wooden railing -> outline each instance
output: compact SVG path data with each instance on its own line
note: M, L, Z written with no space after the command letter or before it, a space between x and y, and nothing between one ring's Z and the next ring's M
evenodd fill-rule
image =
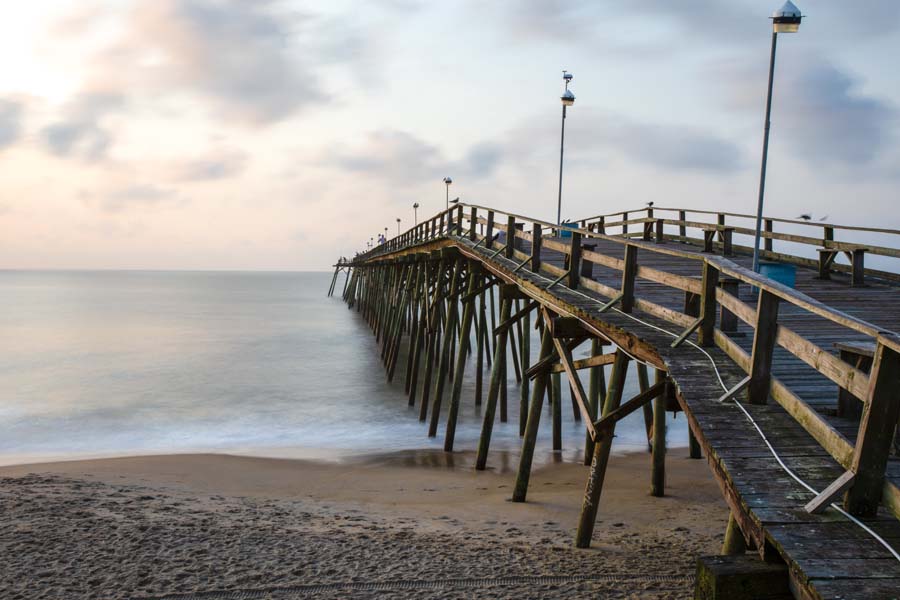
M719 347L748 375L729 395L746 389L750 403L765 404L771 396L848 472L840 487L830 491L835 495L850 486L845 498L845 508L857 515L874 515L880 500L900 518L900 494L895 486L884 485L885 470L900 405L900 336L834 309L805 294L757 274L724 257L685 251L665 242L686 237L665 235L665 224L688 227L686 219L671 221L654 219L652 228L645 228L639 241L627 235L606 235L588 220L585 227L568 227L568 241L546 235L559 230L559 225L481 206L460 204L426 221L353 260L357 264L410 247L450 236L467 238L497 255L501 253L532 271L546 273L571 289L584 288L610 300L605 308L615 305L623 312L641 311L683 329L676 342L697 333L697 345ZM783 348L862 402L863 410L855 445L834 429L823 416L771 374L775 346ZM779 321L779 305L785 303L842 327L858 338L870 339L876 345L871 372L866 374L795 332ZM695 314L677 311L636 295L635 281L644 279L700 298ZM678 257L697 264L697 278L639 265L639 253L654 253ZM721 307L754 329L752 351L748 355L716 322ZM585 266L595 264L622 272L618 289L581 275ZM717 283L726 276L758 289L755 308ZM609 240L622 247L622 258L583 248L586 238ZM542 247L564 254L566 269L541 261ZM626 227L628 223L649 223L648 218L631 220L624 218L618 225ZM530 243L530 253L519 250L519 239ZM506 243L501 246L496 235L503 227ZM657 243L645 241L654 237Z
M818 269L823 260L826 272L853 273L854 253L863 250L865 254L900 259L900 230L895 229L841 225L819 221L763 217L761 257ZM581 228L602 233L650 239L664 227L677 228L678 233L667 233L667 239L704 246L704 237L696 237L697 231L717 230L717 246L721 247L732 234L754 237L756 215L655 206L594 216L576 221ZM821 253L821 260L800 256L795 253L775 251L774 240L811 247L814 253L819 249L851 254L848 265L836 263L831 253ZM867 275L900 282L900 264L890 263L890 270L863 268L861 259L858 269ZM883 237L894 240L890 246L875 244L871 239L835 240L835 232L845 232L868 238ZM820 236L774 231L777 223L796 229L820 233ZM752 245L732 245L731 250L737 253L752 254ZM700 218L715 216L715 221L700 220Z

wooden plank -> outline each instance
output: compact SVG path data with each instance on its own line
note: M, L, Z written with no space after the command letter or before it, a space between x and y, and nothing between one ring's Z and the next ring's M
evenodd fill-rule
M576 360L572 363L576 370L580 370L588 368L598 367L608 365L614 362L615 353L611 353L607 354L602 354L583 359ZM561 364L556 364L551 367L551 373L563 372L566 368Z
M596 440L596 431L592 420L587 398L573 362L571 351L559 338L554 337L553 340L557 353L564 368L576 402L589 435ZM555 397L554 401L559 402L559 397Z
M846 495L844 502L845 509L852 514L860 516L871 516L876 513L882 493L886 465L893 437L900 414L900 354L879 343L874 354L869 387L853 456L852 471L856 473L856 479Z
M776 336L779 297L762 289L759 294L755 332L751 357L750 380L748 387L748 393L749 401L754 404L765 404L769 395L771 380L771 368Z

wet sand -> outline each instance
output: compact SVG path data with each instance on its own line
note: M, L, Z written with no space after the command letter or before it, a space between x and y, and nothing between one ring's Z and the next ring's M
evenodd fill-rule
M157 598L162 597L226 598L215 591L246 590L245 598L553 598L689 598L696 557L719 552L728 512L705 460L690 460L685 449L672 449L667 459L667 497L649 497L649 455L636 454L612 458L591 550L575 550L572 543L588 468L571 461L543 466L533 472L527 504L510 503L516 457L491 455L491 464L505 468L478 473L471 468L471 454L414 451L355 459L340 464L220 455L169 455L0 467L0 597L7 599ZM540 582L540 576L570 577Z

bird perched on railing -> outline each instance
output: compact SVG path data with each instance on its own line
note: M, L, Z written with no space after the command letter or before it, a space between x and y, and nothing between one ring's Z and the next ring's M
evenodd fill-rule
M654 206L654 202L652 201L648 202L647 201L646 205L651 208Z
M805 221L810 221L812 218L811 214L805 213L796 217L797 219L801 219Z

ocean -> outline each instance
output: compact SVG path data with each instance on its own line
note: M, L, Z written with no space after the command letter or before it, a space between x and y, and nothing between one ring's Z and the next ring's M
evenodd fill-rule
M418 408L409 408L403 386L405 363L401 356L394 382L387 383L376 343L366 322L340 300L341 278L335 298L325 297L332 273L314 272L6 271L0 271L0 465L128 455L210 452L328 460L405 450L441 450L444 419L437 438L427 438L427 425L418 421ZM583 450L584 428L573 420L569 401L563 399L563 454L551 452L550 410L545 410L535 461L574 460ZM481 426L481 409L473 404L474 360L467 367L455 447L460 451L476 449ZM518 389L510 366L509 422L495 424L491 450L514 458L518 451ZM643 420L639 411L618 424L615 451L639 451L646 448ZM688 443L685 418L668 416L668 444L679 447ZM624 400L637 393L637 379L633 371L627 380ZM588 348L587 343L575 353L578 359ZM540 346L535 335L532 350Z

